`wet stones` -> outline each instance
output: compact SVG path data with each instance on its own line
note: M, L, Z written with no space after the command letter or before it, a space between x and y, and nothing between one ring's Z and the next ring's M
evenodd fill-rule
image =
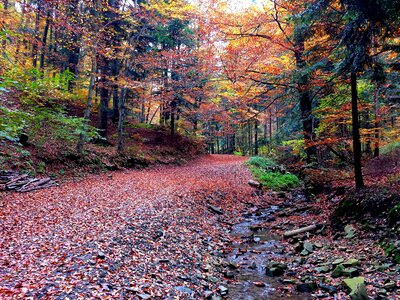
M282 276L287 268L287 265L283 263L279 262L271 262L266 268L266 275L272 277Z

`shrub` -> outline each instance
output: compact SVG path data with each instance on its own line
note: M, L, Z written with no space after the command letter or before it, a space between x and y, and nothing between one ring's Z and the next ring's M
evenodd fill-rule
M255 157L251 157L246 163L249 167L253 175L263 186L276 190L285 190L299 186L299 181L298 177L294 175L287 172L282 173L277 163L271 159L266 157L261 157L257 156Z
M262 185L275 190L285 190L299 186L299 180L297 176L289 173L283 174L276 172L266 172L262 170L255 168L251 168L251 170L256 179L262 183Z
M267 170L271 168L272 167L276 167L277 165L278 164L271 159L266 157L254 156L256 157L250 157L250 159L245 163L249 166L253 166L263 170Z

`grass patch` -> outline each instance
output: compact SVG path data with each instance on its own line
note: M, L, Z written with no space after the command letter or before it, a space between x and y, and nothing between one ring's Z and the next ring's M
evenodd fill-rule
M381 148L381 154L387 155L395 152L396 151L400 150L400 141L395 141L386 145Z
M253 156L255 157L250 157L248 161L245 163L249 166L251 166L264 170L268 170L273 167L276 167L278 164L270 158L258 156Z
M297 176L289 173L288 172L284 173L269 170L278 166L276 162L275 162L269 158L261 157L251 157L246 163L255 178L264 186L271 189L276 190L286 190L297 187L300 183Z

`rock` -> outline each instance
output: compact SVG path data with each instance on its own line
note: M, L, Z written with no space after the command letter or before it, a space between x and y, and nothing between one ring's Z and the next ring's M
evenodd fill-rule
M323 266L319 267L316 267L315 270L317 273L328 273L330 271L330 267L328 266Z
M267 267L266 270L266 275L269 276L274 277L278 276L282 276L284 274L284 270L283 269L274 267L270 268Z
M302 251L303 247L302 243L296 243L294 246L294 250L299 253Z
M207 281L214 283L218 282L220 280L218 278L211 276L207 276Z
M388 290L392 290L396 288L396 283L394 281L390 281L386 283L385 283L383 287L384 289Z
M151 295L143 293L144 294L139 294L137 295L139 298L144 300L151 299Z
M253 261L249 267L251 269L257 269L257 265L255 261Z
M305 256L309 255L310 253L306 250L305 249L301 251L300 255Z
M296 284L296 280L292 279L283 279L281 282L284 284Z
M262 186L260 182L253 180L249 180L248 183L251 187L257 188L261 188L261 186Z
M333 286L322 283L319 283L319 285L320 289L327 292L331 294L333 294L337 293L337 288Z
M205 291L204 296L205 299L210 300L214 294L212 291Z
M358 284L355 290L350 293L350 299L353 300L367 300L369 299L366 287L364 283L359 283L361 284Z
M314 243L314 246L317 248L323 248L323 244L319 242L315 242L317 243Z
M345 288L349 291L351 292L356 290L358 285L362 284L365 285L365 278L363 277L357 277L353 278L345 278L342 283Z
M267 285L263 282L253 282L254 285L258 287L264 287Z
M341 264L339 264L339 266L338 264L332 273L332 277L334 278L337 278L343 275L343 273L345 269L343 265Z
M356 231L355 227L351 224L345 226L344 230L346 234L345 238L351 239L352 238L355 236L355 231Z
M343 265L343 266L347 267L356 266L360 265L360 261L356 259L352 258L348 260L347 261L342 263Z
M343 258L339 258L335 260L332 262L332 265L338 265L343 263L344 261L344 259Z
M97 258L101 259L105 259L106 255L102 252L100 251L99 253L98 251Z
M181 292L183 293L190 294L194 293L194 291L184 286L175 286L175 288L176 290Z
M261 241L261 238L260 237L256 237L252 240L256 243L257 243Z
M314 248L313 244L312 244L308 242L304 242L303 246L304 250L305 250L311 253L312 251L313 253Z
M359 275L359 270L356 268L348 268L343 271L343 275L349 277L355 277Z
M310 293L316 290L317 290L318 287L316 283L315 282L311 282L309 283L305 283L297 284L296 286L296 290L299 292L306 293Z
M233 272L229 271L225 271L224 274L225 278L232 279L236 276L235 275Z
M240 267L239 264L231 262L229 262L228 267L232 269L238 269Z
M222 285L221 284L218 288L218 292L222 295L227 295L228 293L228 288Z
M257 231L262 229L262 226L258 224L253 224L255 225L252 225L248 228L253 231Z
M206 207L212 212L216 214L220 215L224 214L223 210L220 208L213 205L210 205Z

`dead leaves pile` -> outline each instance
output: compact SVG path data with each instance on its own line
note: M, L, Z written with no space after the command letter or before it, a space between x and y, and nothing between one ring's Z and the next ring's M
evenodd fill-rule
M118 299L123 298L132 299L188 297L201 297L206 290L216 290L216 283L208 280L201 268L210 252L224 252L224 244L219 242L225 235L223 219L229 220L239 214L252 191L247 185L250 175L242 164L243 158L231 156L210 156L181 167L162 167L139 171L117 172L112 176L103 175L90 177L78 183L71 182L60 187L23 194L4 194L2 200L3 206L0 211L0 299L30 298L35 299ZM218 216L207 210L207 205L216 205L225 212L223 216Z

